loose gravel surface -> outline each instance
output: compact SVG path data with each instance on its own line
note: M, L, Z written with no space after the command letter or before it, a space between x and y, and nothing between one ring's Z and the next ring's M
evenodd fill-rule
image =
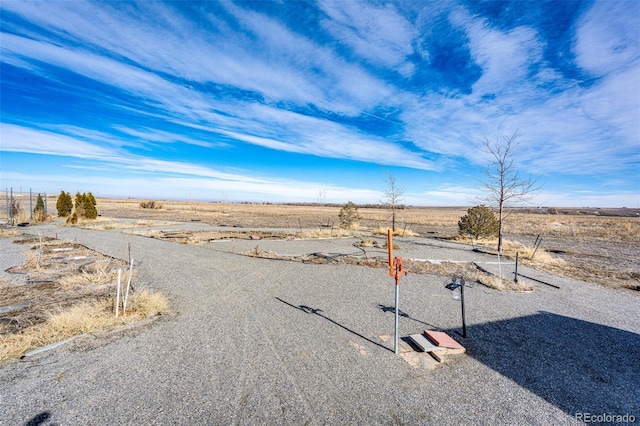
M442 364L399 355L393 353L394 285L386 270L348 265L323 265L256 258L238 255L257 246L284 255L357 252L352 239L293 241L243 241L188 245L125 234L120 230L98 231L43 225L29 230L78 242L107 255L124 258L130 241L133 256L139 263L138 285L163 291L171 300L175 312L139 326L81 338L62 347L0 366L0 425L43 424L477 424L573 424L576 414L633 416L640 422L640 296L634 291L613 289L523 269L522 273L556 284L560 289L533 283L534 292L500 292L478 285L466 290L467 339L460 336L460 304L452 300L442 276L410 274L401 279L399 330L402 337L429 329L444 330L467 348L466 354L447 357ZM496 269L495 259L462 245L418 238L396 239L398 256L436 260L475 261ZM9 238L0 239L2 254L11 252L10 261L18 260ZM371 255L387 256L383 253L371 248Z

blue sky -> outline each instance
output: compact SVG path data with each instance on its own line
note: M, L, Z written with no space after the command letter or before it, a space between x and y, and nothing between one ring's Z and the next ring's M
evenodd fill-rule
M1 1L1 69L0 188L28 188L49 193L91 191L97 196L220 201L378 203L384 198L386 172L405 190L403 203L415 205L472 205L483 195L481 182L490 158L481 150L483 138L493 140L519 132L516 165L522 176L536 176L543 187L530 202L542 206L640 207L640 1L575 2L571 1L458 2L432 1L363 2L359 1L150 2L12 1Z

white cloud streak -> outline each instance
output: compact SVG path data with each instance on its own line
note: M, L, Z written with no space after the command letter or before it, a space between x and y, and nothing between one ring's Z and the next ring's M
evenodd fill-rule
M428 64L430 53L421 50L422 22L432 12L421 10L415 19L401 13L401 5L322 1L317 4L323 17L318 24L334 42L323 44L304 35L279 18L252 11L248 5L219 3L220 15L206 14L206 26L188 19L175 4L149 3L3 2L3 13L18 15L33 25L4 22L0 52L3 63L65 85L60 69L97 81L137 100L137 110L114 96L95 96L95 102L126 113L142 114L199 131L183 134L142 124L112 123L113 134L72 124L31 124L22 116L19 124L2 123L2 150L110 161L125 169L157 173L170 172L245 184L254 178L224 173L204 167L140 157L128 163L127 148L179 142L204 148L223 149L230 144L250 144L278 151L420 169L460 172L462 168L486 164L486 157L477 150L484 135L490 138L519 131L522 151L519 158L525 172L578 175L600 173L609 180L619 177L622 169L632 178L640 163L640 40L637 24L639 2L596 2L575 24L572 46L576 65L594 79L581 82L567 78L544 58L545 41L534 25L523 25L499 30L487 18L473 15L460 5L430 7L467 37L470 58L482 72L467 95L443 90L407 90L400 81L386 81L379 76L396 72L408 80L416 71L416 52ZM390 109L399 112L397 131L383 136L346 123L379 109ZM408 150L406 142L413 142L415 149Z

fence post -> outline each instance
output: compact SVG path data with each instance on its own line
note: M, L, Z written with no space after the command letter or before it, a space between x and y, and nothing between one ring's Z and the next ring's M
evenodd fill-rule
M29 192L30 198L29 196L30 204L30 222L33 222L33 213L32 196L32 189L31 187Z
M10 193L10 206L9 210L10 214L10 226L12 226L14 225L13 220L13 189L11 186Z
M45 215L49 214L48 213L47 200L47 194L45 190L44 195L44 199L45 211Z

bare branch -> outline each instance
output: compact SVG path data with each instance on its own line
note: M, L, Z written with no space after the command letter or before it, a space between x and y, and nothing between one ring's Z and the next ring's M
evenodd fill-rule
M392 212L392 230L395 231L396 215L396 210L398 206L403 199L402 196L406 190L396 185L395 177L389 172L385 171L387 177L384 180L388 185L387 189L383 192L384 197L381 201L382 204L391 208Z
M537 180L530 176L526 179L521 178L515 166L515 151L519 144L517 140L518 134L516 130L511 136L507 136L491 141L485 136L483 140L483 152L488 153L493 159L485 173L486 177L482 184L487 194L481 198L485 203L498 209L499 230L498 235L498 250L501 251L502 245L502 227L505 207L512 206L529 200L540 187Z

